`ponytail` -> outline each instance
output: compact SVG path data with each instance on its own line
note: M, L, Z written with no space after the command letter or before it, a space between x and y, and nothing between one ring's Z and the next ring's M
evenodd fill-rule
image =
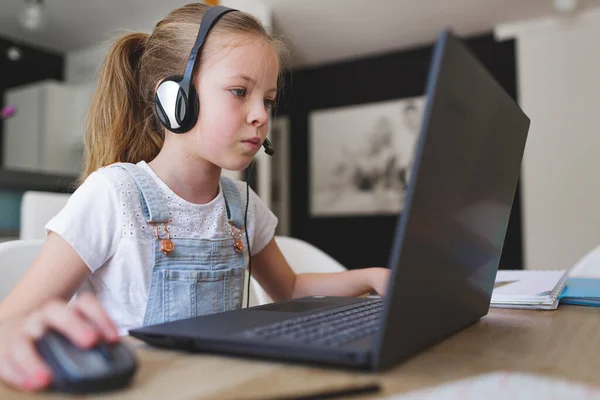
M91 101L87 117L84 145L84 168L79 180L80 184L93 172L99 168L117 162L127 162L136 163L142 160L151 161L158 153L164 140L164 131L155 125L152 107L139 83L140 65L149 35L145 33L128 33L116 41L111 47L99 73L97 88Z

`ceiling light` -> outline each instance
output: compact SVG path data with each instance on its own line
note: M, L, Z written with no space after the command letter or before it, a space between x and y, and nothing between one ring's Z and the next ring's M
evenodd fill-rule
M574 11L578 6L578 0L554 0L554 6L556 10L562 13L570 13Z
M18 47L14 46L10 46L7 50L6 54L9 60L13 61L17 61L21 59L22 55L21 51Z
M22 11L19 16L19 20L23 27L31 31L36 31L40 29L43 24L43 11L42 13L43 1L41 0L25 0L26 4L25 8Z

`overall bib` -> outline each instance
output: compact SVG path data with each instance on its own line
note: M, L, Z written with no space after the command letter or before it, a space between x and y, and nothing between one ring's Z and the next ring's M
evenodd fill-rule
M243 248L244 212L238 188L232 180L226 177L221 177L220 182L228 218L231 225L231 236L214 239L202 239L187 237L178 233L177 238L171 238L167 226L171 222L167 203L162 191L151 176L143 169L133 164L121 163L112 166L123 169L130 174L139 190L144 216L155 232L154 246L154 263L152 270L147 307L143 322L144 326L162 323L241 308L245 275L245 264Z

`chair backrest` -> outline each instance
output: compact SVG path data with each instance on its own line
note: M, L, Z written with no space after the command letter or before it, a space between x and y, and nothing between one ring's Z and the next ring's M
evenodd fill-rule
M23 274L31 264L39 252L44 242L44 239L33 239L31 240L15 240L0 243L0 302L4 299L12 289L15 284L19 281Z
M4 299L19 280L38 254L45 240L41 239L30 239L9 241L0 243L0 302ZM283 254L295 273L321 273L340 272L346 270L344 266L323 251L312 245L301 240L289 237L277 236L275 239ZM270 303L272 300L253 277L251 280L250 305L260 305Z
M569 272L569 276L575 277L594 278L600 278L600 245L590 251L586 254L573 266Z
M44 226L48 222L65 206L71 194L32 191L28 191L24 193L21 204L21 221L19 238L24 240L37 239L41 239L45 238Z
M298 274L303 273L329 273L345 271L347 269L336 260L318 248L302 240L296 238L281 236L276 236L275 240L293 271ZM251 297L250 302L254 305L260 305L269 303L273 301L267 294L257 281L252 278L251 287Z

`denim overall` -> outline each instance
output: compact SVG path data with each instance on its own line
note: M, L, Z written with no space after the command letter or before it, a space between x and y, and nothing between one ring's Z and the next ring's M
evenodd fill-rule
M240 195L235 183L230 179L222 176L220 180L228 218L231 225L231 236L214 239L203 239L179 237L171 239L168 232L169 212L163 193L152 177L144 169L133 164L120 163L112 166L122 168L130 174L139 189L144 216L155 231L154 249L155 259L152 271L148 302L143 322L144 326L162 323L241 308L245 275L245 264L243 248L244 214Z

